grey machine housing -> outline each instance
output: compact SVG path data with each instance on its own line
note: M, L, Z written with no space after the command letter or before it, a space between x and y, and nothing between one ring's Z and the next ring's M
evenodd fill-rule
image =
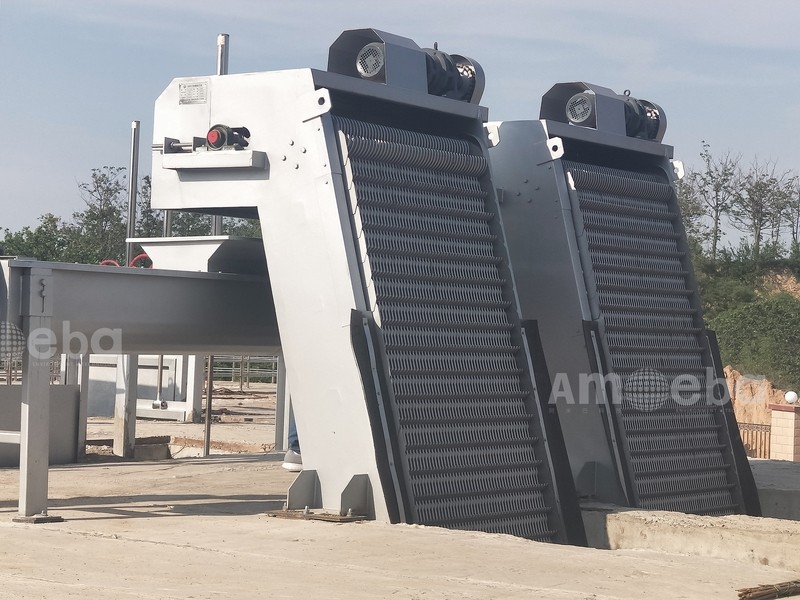
M554 387L548 405L559 414L576 487L580 497L630 506L711 514L738 512L759 514L757 494L732 411L713 332L706 331L675 190L683 165L672 160L673 148L662 143L667 117L658 105L581 81L555 85L542 99L540 120L497 122L487 124L491 160L523 319L536 319ZM679 377L695 376L702 384L695 397L681 390L670 399L667 390Z
M520 320L489 163L483 126L488 114L478 103L483 87L483 72L474 60L433 49L423 50L410 40L371 29L347 31L332 45L327 72L313 69L181 78L172 81L156 102L154 124L152 207L260 218L271 291L305 468L288 492L288 508L319 508L382 519L509 533L543 540L582 543L583 530L557 421L542 410L537 386L549 380L532 360L533 331Z

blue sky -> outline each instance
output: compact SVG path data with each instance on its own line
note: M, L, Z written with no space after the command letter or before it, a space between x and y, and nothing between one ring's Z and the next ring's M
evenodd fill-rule
M344 29L374 27L412 38L423 48L438 40L441 50L471 56L483 65L488 80L483 100L492 120L537 118L541 96L556 82L585 80L658 103L665 109L669 124L664 142L675 146L675 156L696 165L703 138L717 151L741 153L744 159L776 159L782 168L800 171L800 3L795 0L765 0L761 2L684 0L665 2L575 0L420 1L293 0L0 0L0 124L4 133L0 145L1 229L33 225L45 211L66 217L83 207L76 183L87 180L92 167L128 164L131 119L142 120L141 175L149 171L153 102L173 77L214 73L217 33L231 34L230 72L244 72L306 67L325 68L328 47Z

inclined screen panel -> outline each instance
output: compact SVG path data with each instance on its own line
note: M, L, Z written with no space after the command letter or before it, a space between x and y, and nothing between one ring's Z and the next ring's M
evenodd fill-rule
M542 540L557 539L560 527L543 445L538 438L538 425L525 405L531 393L524 352L514 340L520 338L519 328L509 317L513 295L499 268L501 261L481 178L487 172L487 161L464 140L424 134L335 117L352 174L349 193L368 268L366 285L373 286L373 309L384 340L389 374L389 388L406 483L415 523L506 533Z
M735 489L736 475L728 461L731 442L717 406L707 404L706 373L711 364L697 307L697 292L690 286L685 257L679 246L680 235L674 225L678 216L672 211L673 189L665 177L566 161L563 168L572 176L584 226L612 371L623 379L623 403L618 408L623 436L626 440L628 465L639 507L707 514L724 514L740 510ZM674 378L688 375L696 378L703 397L691 405L691 392L679 390L677 397L672 393Z

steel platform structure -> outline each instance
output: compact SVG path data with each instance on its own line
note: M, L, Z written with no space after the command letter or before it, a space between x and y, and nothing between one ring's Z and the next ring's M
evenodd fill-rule
M50 358L62 352L88 364L88 354L126 354L125 368L128 378L125 394L117 399L115 445L132 450L135 436L136 384L136 355L140 353L221 353L254 354L278 352L280 344L268 280L263 276L125 268L7 259L0 261L0 318L16 327L27 344L27 350L23 352L22 411L19 431L0 431L0 443L18 443L20 447L20 482L19 515L25 517L46 514L50 419ZM85 442L85 412L78 419ZM82 377L88 377L88 369L81 369Z

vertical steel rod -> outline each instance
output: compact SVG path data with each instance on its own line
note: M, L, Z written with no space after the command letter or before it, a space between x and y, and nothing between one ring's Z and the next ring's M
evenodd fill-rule
M87 424L88 422L88 407L90 372L90 354L86 353L79 356L79 390L80 388L78 419L77 446L77 456L79 460L86 455Z
M158 368L156 386L156 398L153 403L152 408L157 409L166 409L166 404L163 400L162 394L163 382L164 358L164 354L159 354L157 361L157 370Z
M138 188L138 166L139 144L140 122L138 120L131 122L131 145L130 166L128 172L128 212L127 237L131 238L135 237L136 212L136 204ZM126 241L126 249L125 266L129 266L133 258L134 243Z
M172 237L173 214L172 210L166 209L168 210L164 210L163 219L163 237Z
M229 34L218 34L217 39L217 60L216 75L228 75L229 42Z
M228 75L229 42L229 34L218 34L217 39L217 62L216 75ZM212 235L222 235L223 231L223 216L212 216Z
M214 358L211 354L208 358L208 364L206 386L206 401L205 420L204 443L204 451L203 456L206 457L210 455L211 437L211 425L212 405L213 383L213 366Z

